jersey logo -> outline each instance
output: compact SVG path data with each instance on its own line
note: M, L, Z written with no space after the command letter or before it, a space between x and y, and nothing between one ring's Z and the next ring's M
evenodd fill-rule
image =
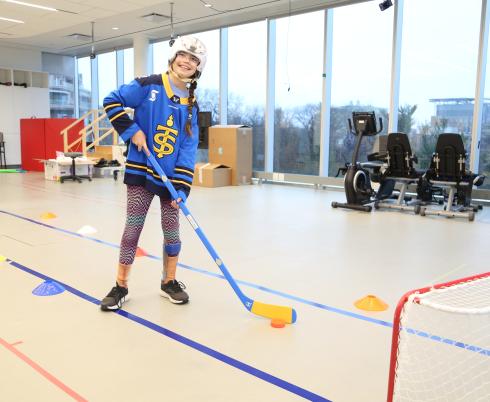
M171 98L172 102L176 103L180 103L180 97L176 96L178 95L173 95Z
M178 130L172 128L174 125L174 118L172 114L168 118L166 122L166 126L159 124L157 125L156 132L154 135L153 142L154 142L153 149L157 155L158 158L161 158L165 155L169 155L173 153L175 146L176 138L178 135Z
M158 90L151 90L151 94L149 100L153 102L156 100L156 94L160 93L159 92Z

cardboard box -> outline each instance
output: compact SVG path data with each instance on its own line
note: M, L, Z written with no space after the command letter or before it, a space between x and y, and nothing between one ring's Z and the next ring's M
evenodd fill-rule
M193 185L197 186L206 187L216 187L227 186L231 184L231 168L223 165L210 163L198 163L195 167Z
M70 175L71 165L63 165L59 164L56 160L44 160L44 171L46 180L59 181L61 176L66 176Z
M71 176L71 169L72 165L71 162L60 162L56 160L50 160L44 160L44 171L46 180L59 181L61 177L67 176ZM82 175L92 177L93 173L93 163L89 161L77 161L75 167L75 174L82 176Z
M209 159L210 163L224 165L231 168L231 184L235 185L250 184L252 176L252 128L247 126L237 125L216 125L209 128Z

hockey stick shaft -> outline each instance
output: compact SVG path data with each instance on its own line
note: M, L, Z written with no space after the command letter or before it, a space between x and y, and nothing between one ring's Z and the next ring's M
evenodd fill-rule
M255 314L270 318L277 318L282 319L288 323L292 323L296 321L296 311L290 307L272 305L258 302L251 299L244 294L211 244L185 204L184 202L179 202L179 206L183 213L206 248L216 264L223 274L244 306L250 311ZM170 193L172 199L177 200L179 197L173 185L163 171L161 167L155 159L153 154L147 155L149 161L160 177Z

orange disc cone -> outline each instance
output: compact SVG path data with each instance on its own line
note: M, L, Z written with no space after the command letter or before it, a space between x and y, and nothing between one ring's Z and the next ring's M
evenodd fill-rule
M388 305L380 299L377 297L373 295L368 295L356 301L354 304L356 307L362 310L369 311L383 311L387 309Z
M48 212L44 212L46 213L41 214L41 219L53 219L57 217L54 213Z
M148 255L148 253L146 251L139 247L137 247L136 253L136 257L143 257Z

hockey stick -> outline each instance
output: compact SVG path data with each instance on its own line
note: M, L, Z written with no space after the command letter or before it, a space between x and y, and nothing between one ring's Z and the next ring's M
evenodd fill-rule
M243 293L219 256L212 246L184 203L180 201L179 206L183 213L206 248L216 264L227 280L244 306L251 312L257 315L272 319L280 319L287 323L294 323L296 320L296 312L292 307L281 306L263 303L253 300L248 297ZM160 177L174 200L178 200L178 195L174 187L165 174L160 166L155 159L153 155L147 155L149 161Z

